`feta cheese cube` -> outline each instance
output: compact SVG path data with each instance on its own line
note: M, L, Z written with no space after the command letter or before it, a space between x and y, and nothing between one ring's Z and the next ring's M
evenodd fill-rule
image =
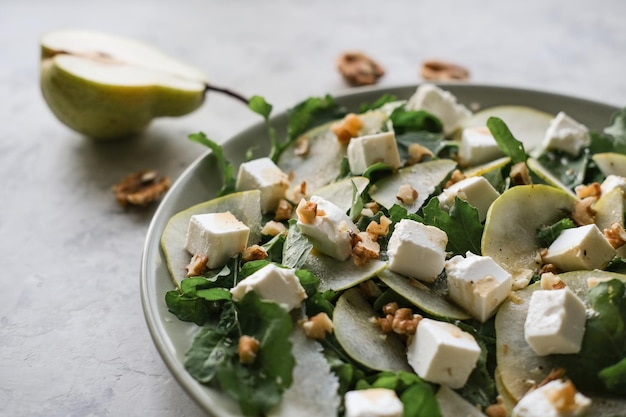
M542 386L530 391L517 403L512 412L512 417L581 417L586 415L591 403L590 399L577 391L571 381L553 380Z
M537 290L532 294L524 327L525 339L538 356L553 354L567 354L579 352L585 330L586 312L585 306L578 296L567 287L561 289L545 290Z
M407 110L423 110L439 118L443 125L444 134L449 135L458 129L462 120L468 117L473 113L463 105L458 103L456 97L449 92L442 89L433 84L426 83L419 86L416 91L406 104Z
M250 291L254 291L263 299L270 300L285 305L289 311L299 306L303 300L307 298L305 290L300 283L296 275L294 269L282 268L274 264L268 264L239 282L235 287L231 289L233 300L238 301L243 298L246 293Z
M455 302L465 309L477 320L484 322L494 314L499 306L510 295L512 283L512 276L495 262L491 257L476 255L468 251L465 257L458 255L447 261L445 267L447 275L449 296Z
M388 268L397 273L428 282L433 282L444 268L448 238L445 232L433 226L429 226L409 219L402 219L395 227L388 244L387 254L389 259Z
M246 162L240 165L236 182L236 187L237 191L244 191L257 189L261 191L261 209L263 213L273 212L276 208L280 200L285 197L285 193L289 186L289 180L287 175L269 158L265 157Z
M424 318L419 323L415 336L410 341L407 347L407 354L408 362L419 376L427 381L445 385L453 389L457 389L463 387L475 367L481 352L480 348L473 336L450 323Z
M452 185L446 189L438 196L440 207L445 210L449 211L454 204L455 197L458 197L477 209L480 221L483 222L485 220L488 210L491 205L500 195L496 189L491 185L487 179L481 176L476 176L464 179Z
M306 213L303 213L303 209L308 203L303 199L300 203L296 211L298 218L297 224L303 234L307 236L315 248L319 251L338 260L345 260L349 258L352 252L351 240L353 235L357 234L359 230L351 220L339 207L327 200L319 196L312 196L309 201L316 206L316 215L311 219L307 218Z
M615 189L620 189L625 196L626 194L626 177L616 175L612 175L612 174L607 176L601 185L601 190L603 195L608 193Z
M551 122L545 134L542 145L545 150L559 150L575 156L579 154L582 148L589 146L591 139L587 127L579 123L567 115L563 112L559 112L555 118Z
M503 155L495 139L487 127L482 126L478 127L471 127L463 129L459 146L459 158L461 166L473 166L482 164L493 160Z
M351 172L355 175L361 175L367 168L375 163L382 162L397 170L401 165L400 158L396 142L395 135L393 132L385 132L363 136L351 139L347 149L348 160Z
M230 212L213 213L193 215L190 220L187 233L185 246L186 250L193 255L208 257L207 267L211 269L223 266L227 262L229 258L245 250L249 236L250 229Z
M394 390L385 388L369 388L371 389L355 390L346 392L345 397L345 417L402 417L404 409L403 404L397 396Z
M604 269L616 254L616 250L612 247L598 227L594 224L564 230L554 242L549 247L546 254L543 258L543 262L553 264L561 271Z

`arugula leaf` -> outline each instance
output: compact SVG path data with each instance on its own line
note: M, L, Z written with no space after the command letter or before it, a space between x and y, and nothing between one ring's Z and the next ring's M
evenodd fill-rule
M282 256L284 248L286 237L282 233L275 236L269 241L262 245L263 249L265 249L268 254L268 260L272 262L278 263L282 263Z
M537 232L537 239L541 247L549 247L558 237L564 230L576 227L575 223L569 218L564 218L553 224L541 227Z
M396 101L398 100L396 96L388 93L385 93L375 101L372 104L366 103L361 104L359 108L359 113L364 113L368 111L378 109L384 106L385 104Z
M267 102L262 96L252 96L248 103L249 108L254 112L262 116L264 120L268 132L268 136L270 140L271 148L269 157L275 162L277 162L278 157L282 151L287 145L279 142L277 134L270 122L270 116L273 106Z
M615 364L603 369L599 372L599 378L601 379L608 391L624 396L626 393L626 357Z
M394 130L397 135L409 132L417 132L424 131L436 133L442 132L443 128L442 122L434 115L423 110L407 110L405 106L402 106L395 109L391 114L389 118L393 124Z
M409 154L408 149L413 144L418 144L426 148L431 151L433 155L437 155L445 148L452 145L457 145L457 143L453 141L446 141L445 136L441 133L435 133L427 131L423 131L415 132L411 131L400 134L396 134L396 139L401 159L405 160L409 159Z
M610 135L612 139L611 141L612 147L611 152L616 152L626 154L626 108L623 108L622 110L613 115L610 126L609 126L604 129L604 133Z
M236 191L236 182L235 169L233 165L224 155L222 146L210 139L202 132L197 132L199 133L191 134L187 137L192 141L196 142L208 147L212 150L212 154L216 159L222 175L222 186L216 195L218 197L232 193Z
M291 344L289 337L293 328L291 317L286 309L275 303L262 301L255 292L249 292L238 303L229 303L216 326L204 328L198 332L190 348L186 353L185 366L192 376L200 382L221 388L239 403L242 413L247 416L264 415L267 411L280 402L283 391L292 384L292 373L295 361L291 351ZM261 343L254 364L244 365L239 360L237 350L238 340L241 335L253 336Z
M487 121L487 126L497 143L499 148L505 155L510 157L513 164L520 162L526 162L528 157L524 149L523 143L517 140L513 135L503 120L497 117L491 116Z
M283 253L283 265L292 268L300 268L305 263L308 256L313 247L306 236L302 234L297 224L296 220L292 219L289 222L289 227Z
M584 150L581 154L575 157L562 152L547 152L541 155L537 159L541 165L562 182L566 186L572 189L581 184L585 183L587 172L587 166L591 160L590 155L588 150Z
M439 201L435 198L431 199L423 209L424 218L423 223L427 225L436 226L448 234L448 242L446 250L455 254L465 255L467 251L480 255L483 228L478 216L478 210L465 201L455 197L455 201L449 212L447 212L439 206Z
M287 112L289 119L287 134L287 141L290 142L296 140L301 135L312 128L342 118L346 115L346 109L340 105L330 94L323 97L312 97L298 104Z
M351 181L352 189L352 198L351 207L349 213L352 221L356 221L359 217L364 207L363 199L359 193L358 189L354 182L355 181Z

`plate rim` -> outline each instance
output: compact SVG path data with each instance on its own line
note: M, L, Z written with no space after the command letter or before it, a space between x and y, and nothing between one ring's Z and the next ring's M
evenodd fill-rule
M212 150L206 150L184 169L159 204L149 224L143 246L140 264L140 295L143 313L152 341L168 370L187 394L206 412L216 417L229 417L235 414L223 409L215 409L216 404L206 394L206 387L192 378L175 356L175 349L163 325L159 321L160 317L157 310L150 305L158 300L153 300L149 290L157 282L150 282L157 277L150 277L150 271L155 261L164 262L160 244L160 240L165 220L163 218L174 203L182 186L211 154ZM496 84L472 83L432 83L456 95L460 92L487 91L491 94L500 93L506 96L537 96L559 101L565 101L586 107L594 107L605 113L615 113L619 107L606 103L577 96L537 89ZM423 83L411 83L387 86L373 86L353 88L330 94L341 104L374 94L414 90ZM260 121L244 127L229 138L221 142L222 146L242 140L252 131L264 128L264 122ZM273 124L286 121L286 108L270 118ZM172 320L179 321L173 315Z

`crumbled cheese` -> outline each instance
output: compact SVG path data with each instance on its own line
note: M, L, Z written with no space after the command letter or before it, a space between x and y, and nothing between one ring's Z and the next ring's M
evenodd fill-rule
M358 137L350 140L347 150L348 161L352 174L359 175L363 173L367 168L375 163L383 162L395 170L401 166L400 158L396 142L395 135L393 132L384 132L375 134Z
M406 110L423 110L428 112L439 118L443 125L444 133L448 136L459 128L461 121L472 115L471 111L461 104L457 103L456 97L449 92L442 89L433 84L426 83L420 85L414 94L408 101L406 105Z
M575 156L579 154L582 148L589 146L591 139L587 128L563 112L559 112L555 118L551 121L544 138L542 146L547 150L559 150Z
M591 400L578 392L571 381L554 380L542 386L531 391L521 398L512 411L512 417L581 417L586 415L591 404Z
M497 143L487 127L483 126L471 127L463 129L459 146L459 161L462 166L473 166L485 163L493 160L503 155Z
M289 186L289 178L270 158L264 157L240 164L236 185L237 191L244 191L257 189L261 191L261 210L265 213L274 211L278 205L279 201L285 197L285 193Z
M481 176L476 176L463 179L453 184L444 190L438 197L441 209L450 210L454 203L456 197L467 202L478 210L479 220L484 222L488 210L491 205L500 195L496 189L491 185L487 179Z
M345 397L345 406L346 410L345 417L402 417L404 409L403 404L397 396L394 390L383 388L369 388L371 389L355 390L346 392Z
M616 251L607 240L603 234L595 224L592 224L564 230L554 242L550 246L546 254L543 258L544 262L554 264L559 270L564 271L604 269L615 255Z

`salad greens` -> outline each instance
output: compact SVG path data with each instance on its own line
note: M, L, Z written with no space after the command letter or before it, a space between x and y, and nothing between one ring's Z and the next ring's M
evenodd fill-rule
M245 416L271 416L293 385L298 358L292 351L292 336L300 321L323 312L333 320L336 331L315 342L328 364L331 376L336 382L338 399L349 390L383 387L394 390L404 405L404 417L442 416L436 395L439 385L426 381L411 371L406 358L378 360L373 346L361 356L345 339L350 337L359 344L365 334L381 333L377 326L361 331L373 316L383 317L382 308L392 302L424 317L452 322L475 338L481 349L480 357L465 386L457 390L469 406L485 408L497 402L496 375L500 374L511 405L517 401L518 388L506 384L516 373L523 374L523 364L500 360L502 339L511 341L515 338L500 328L495 317L481 324L448 299L445 269L433 284L425 284L384 269L388 239L399 220L409 219L443 230L448 235L447 255L484 254L490 218L481 223L477 209L458 195L449 211L443 208L436 197L453 174L456 164L439 163L456 159L458 141L443 134L443 124L437 116L422 110L411 110L394 96L384 95L374 103L361 105L358 115L381 131L393 129L402 161L409 160L409 147L417 143L432 152L423 164L431 170L413 172L411 167L398 171L382 163L373 163L363 175L361 188L351 177L346 155L332 156L339 164L329 169L329 178L349 180L349 197L346 212L362 232L373 222L379 224L383 216L390 219L389 232L378 240L380 257L368 273L346 273L347 268L358 269L349 262L324 259L300 230L294 218L284 222L287 232L254 240L268 253L265 260L245 262L240 254L232 257L224 267L180 280L179 287L164 294L168 309L179 319L201 326L185 356L185 367L196 380L229 394ZM587 395L599 393L626 396L626 275L584 291L591 313L580 354L531 359L566 369L566 374ZM544 150L533 158L561 184L550 183L541 172L531 172L533 180L556 188L564 186L571 195L576 186L607 177L591 157L606 151L626 154L626 108L614 116L603 132L591 132L591 144L575 157ZM291 151L298 139L314 129L315 137L327 140L330 123L344 117L348 112L331 96L309 98L288 111L287 131L279 134L271 124L272 105L259 95L249 99L249 108L265 120L271 147L270 156L279 166L293 163ZM235 302L229 290L243 279L271 262L294 270L307 295L301 310L288 312L283 306L260 298L253 290ZM521 136L516 138L502 118L491 117L485 122L503 155L510 158L502 164L487 165L478 171L502 193L516 187L508 177L512 164L522 163L532 170L529 153ZM570 215L571 209L549 208L557 214L528 233L532 250L548 247L564 230L578 226ZM200 132L188 137L210 148L222 174L221 207L229 207L228 198L237 198L234 166L226 158L220 146ZM400 173L408 178L419 178L426 193L417 205L381 204L387 194L396 192L396 184L388 181ZM243 335L258 339L261 347L253 364L243 364L238 357L238 342ZM183 246L178 229L175 235L166 228L162 242L166 257ZM524 315L508 300L502 310L518 326ZM571 203L575 198L560 191L548 193L550 201ZM403 348L407 335L385 337ZM519 292L523 299L537 289L537 284ZM332 274L342 274L341 285L333 283ZM373 202L377 203L377 212L366 212ZM534 202L534 210L541 210L541 203ZM391 347L382 341L382 352ZM523 355L532 355L524 344ZM339 400L338 414L345 412ZM537 196L546 191L536 187ZM620 256L611 265L621 264ZM393 370L384 367L393 362Z

